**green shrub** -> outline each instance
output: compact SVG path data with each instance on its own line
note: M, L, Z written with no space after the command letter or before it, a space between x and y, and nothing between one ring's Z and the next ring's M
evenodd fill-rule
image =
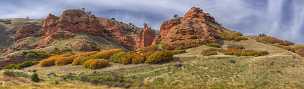
M119 63L121 58L127 53L125 52L119 52L114 54L113 54L110 59L111 59L112 62Z
M17 64L10 64L8 65L7 65L3 68L6 69L21 69L19 65Z
M20 68L23 68L32 66L38 64L38 62L36 61L27 61L23 62L19 64L18 64Z
M121 56L120 60L119 58L119 63L127 65L125 64L132 64L132 53L130 52L127 53Z
M173 54L171 52L165 51L157 51L153 53L149 56L148 57L145 62L145 63L154 64L162 63L171 61L172 59L173 61Z
M238 50L245 49L245 47L241 45L238 45L234 44L232 45L227 45L227 47L225 48L230 49L237 49Z
M223 32L220 34L221 38L223 38L225 40L233 41L237 41L248 40L248 38L243 36L240 32L225 32L227 31Z
M24 72L12 70L5 70L3 73L3 75L13 77L20 77L29 78L30 76L30 75Z
M10 64L4 67L6 69L22 69L23 68L32 66L38 63L39 62L33 61L27 61L17 64Z
M89 60L84 63L84 67L90 69L97 69L106 67L110 65L108 61L106 60L101 59L103 60L101 60L91 59Z
M40 58L45 58L49 56L46 52L42 51L26 51L21 54L27 58L35 59Z
M274 44L286 46L294 45L294 43L284 40L279 39L271 36L268 36L264 34L260 34L259 36L255 37L255 40L262 43L270 44Z
M171 51L170 51L173 55L178 54L186 53L186 51L184 50L173 50Z
M226 55L230 55L241 56L257 56L255 57L260 56L264 56L270 54L266 51L262 51L248 50L243 49L242 50L238 50L230 51L232 50L227 50L223 53Z
M207 43L206 46L217 48L221 48L221 45L218 43Z
M201 52L201 53L203 56L207 56L216 55L218 54L219 49L206 49Z
M40 79L37 73L35 71L31 76L31 81L35 82L39 82L40 80Z

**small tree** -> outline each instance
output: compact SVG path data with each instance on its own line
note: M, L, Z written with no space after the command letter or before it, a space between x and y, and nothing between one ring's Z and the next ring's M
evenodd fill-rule
M175 14L174 16L174 20L175 19L179 18L178 14Z
M35 70L31 77L31 81L35 82L39 82L40 80L40 79L37 73L36 72Z

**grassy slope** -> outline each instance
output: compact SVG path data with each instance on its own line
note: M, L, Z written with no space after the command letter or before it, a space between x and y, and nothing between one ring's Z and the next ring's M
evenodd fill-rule
M270 55L266 56L258 57L241 57L221 55L209 56L208 57L199 55L201 49L206 48L204 47L193 48L186 51L189 53L184 54L176 55L176 57L180 58L183 64L183 68L179 69L174 66L175 62L159 65L120 65L114 64L108 68L97 70L96 71L100 73L107 71L113 72L120 76L125 80L131 82L131 88L134 89L138 88L139 89L145 88L148 89L304 89L304 76L302 76L304 73L304 63L301 57L293 53L287 51L283 49L268 45L256 42L253 40L247 40L249 41L235 42L225 42L225 44L237 44L242 45L249 49L251 48L257 50L266 50L270 52ZM24 70L28 70L37 69L40 76L44 77L49 73L57 73L61 75L66 75L71 72L75 73L92 74L94 71L87 70L77 66L72 67L70 65L62 67L46 67L48 68L32 67ZM80 85L78 83L68 83L74 86ZM65 88L62 86L52 86L52 87ZM33 87L33 85L27 85L24 87ZM87 85L91 87L97 87L94 85ZM79 89L85 89L85 87L79 87ZM103 76L99 76L96 74L99 77L105 77ZM43 89L39 87L35 88ZM66 81L65 83L70 81ZM45 85L48 86L52 85Z

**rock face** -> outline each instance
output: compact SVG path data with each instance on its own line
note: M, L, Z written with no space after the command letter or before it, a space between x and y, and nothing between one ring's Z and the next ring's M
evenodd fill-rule
M142 30L137 38L137 43L136 41L137 45L136 43L137 47L136 45L137 48L142 48L147 47L151 45L152 45L153 42L155 38L155 32L146 24L144 24L144 29Z
M54 39L66 38L70 38L73 37L78 34L87 34L89 35L102 37L123 46L124 48L131 49L136 49L141 47L145 47L149 45L153 42L154 36L153 31L146 25L146 29L139 28L131 24L127 24L117 21L114 19L108 19L100 17L96 17L89 12L83 11L85 10L71 9L73 10L68 10L64 11L62 15L58 17L54 15L50 14L49 15L44 21L42 26L44 35L43 39L40 41L38 46L39 48L44 47L54 41ZM79 46L74 46L77 47Z
M70 9L72 10L67 10L63 12L63 14L59 17L55 16L51 14L44 20L42 27L43 27L44 39L40 42L39 46L42 47L50 43L53 39L60 38L66 38L73 37L73 33L83 33L98 36L102 36L104 35L104 31L102 26L99 23L99 22L98 18L93 15L92 16L90 12L85 12L84 10L76 9Z
M31 36L39 36L41 33L41 26L33 24L25 24L23 25L18 26L14 29L16 30L15 37L16 42L17 40Z
M72 10L68 10L64 11L60 17L57 17L51 14L47 17L43 24L44 32L47 35L51 35L56 32L61 31L67 31L75 33L79 33L82 32L91 34L96 35L102 35L102 27L99 23L98 18L93 15L90 14L90 12L86 12L82 10L74 9L70 9Z
M165 22L161 25L160 32L159 42L157 43L162 43L168 47L170 49L174 49L179 48L183 49L184 48L188 48L197 46L207 42L213 41L217 41L220 37L217 32L217 28L212 27L210 24L217 24L214 18L209 15L209 14L204 12L199 8L193 7L182 17L175 18L171 20Z

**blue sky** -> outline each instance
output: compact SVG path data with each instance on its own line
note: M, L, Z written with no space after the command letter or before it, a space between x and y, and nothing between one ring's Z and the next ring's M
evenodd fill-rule
M5 18L24 17L28 16L32 18L43 18L49 13L54 13L58 15L65 9L78 8L87 8L87 10L90 10L98 16L106 17L110 18L114 17L122 21L135 23L136 25L141 26L145 22L154 27L152 28L158 29L160 24L164 21L171 18L175 14L179 14L181 17L190 7L195 6L200 7L215 17L217 21L225 26L234 30L242 32L246 34L253 34L264 33L268 34L284 39L289 40L300 43L304 43L304 39L302 37L304 34L304 0L0 0L0 18Z

